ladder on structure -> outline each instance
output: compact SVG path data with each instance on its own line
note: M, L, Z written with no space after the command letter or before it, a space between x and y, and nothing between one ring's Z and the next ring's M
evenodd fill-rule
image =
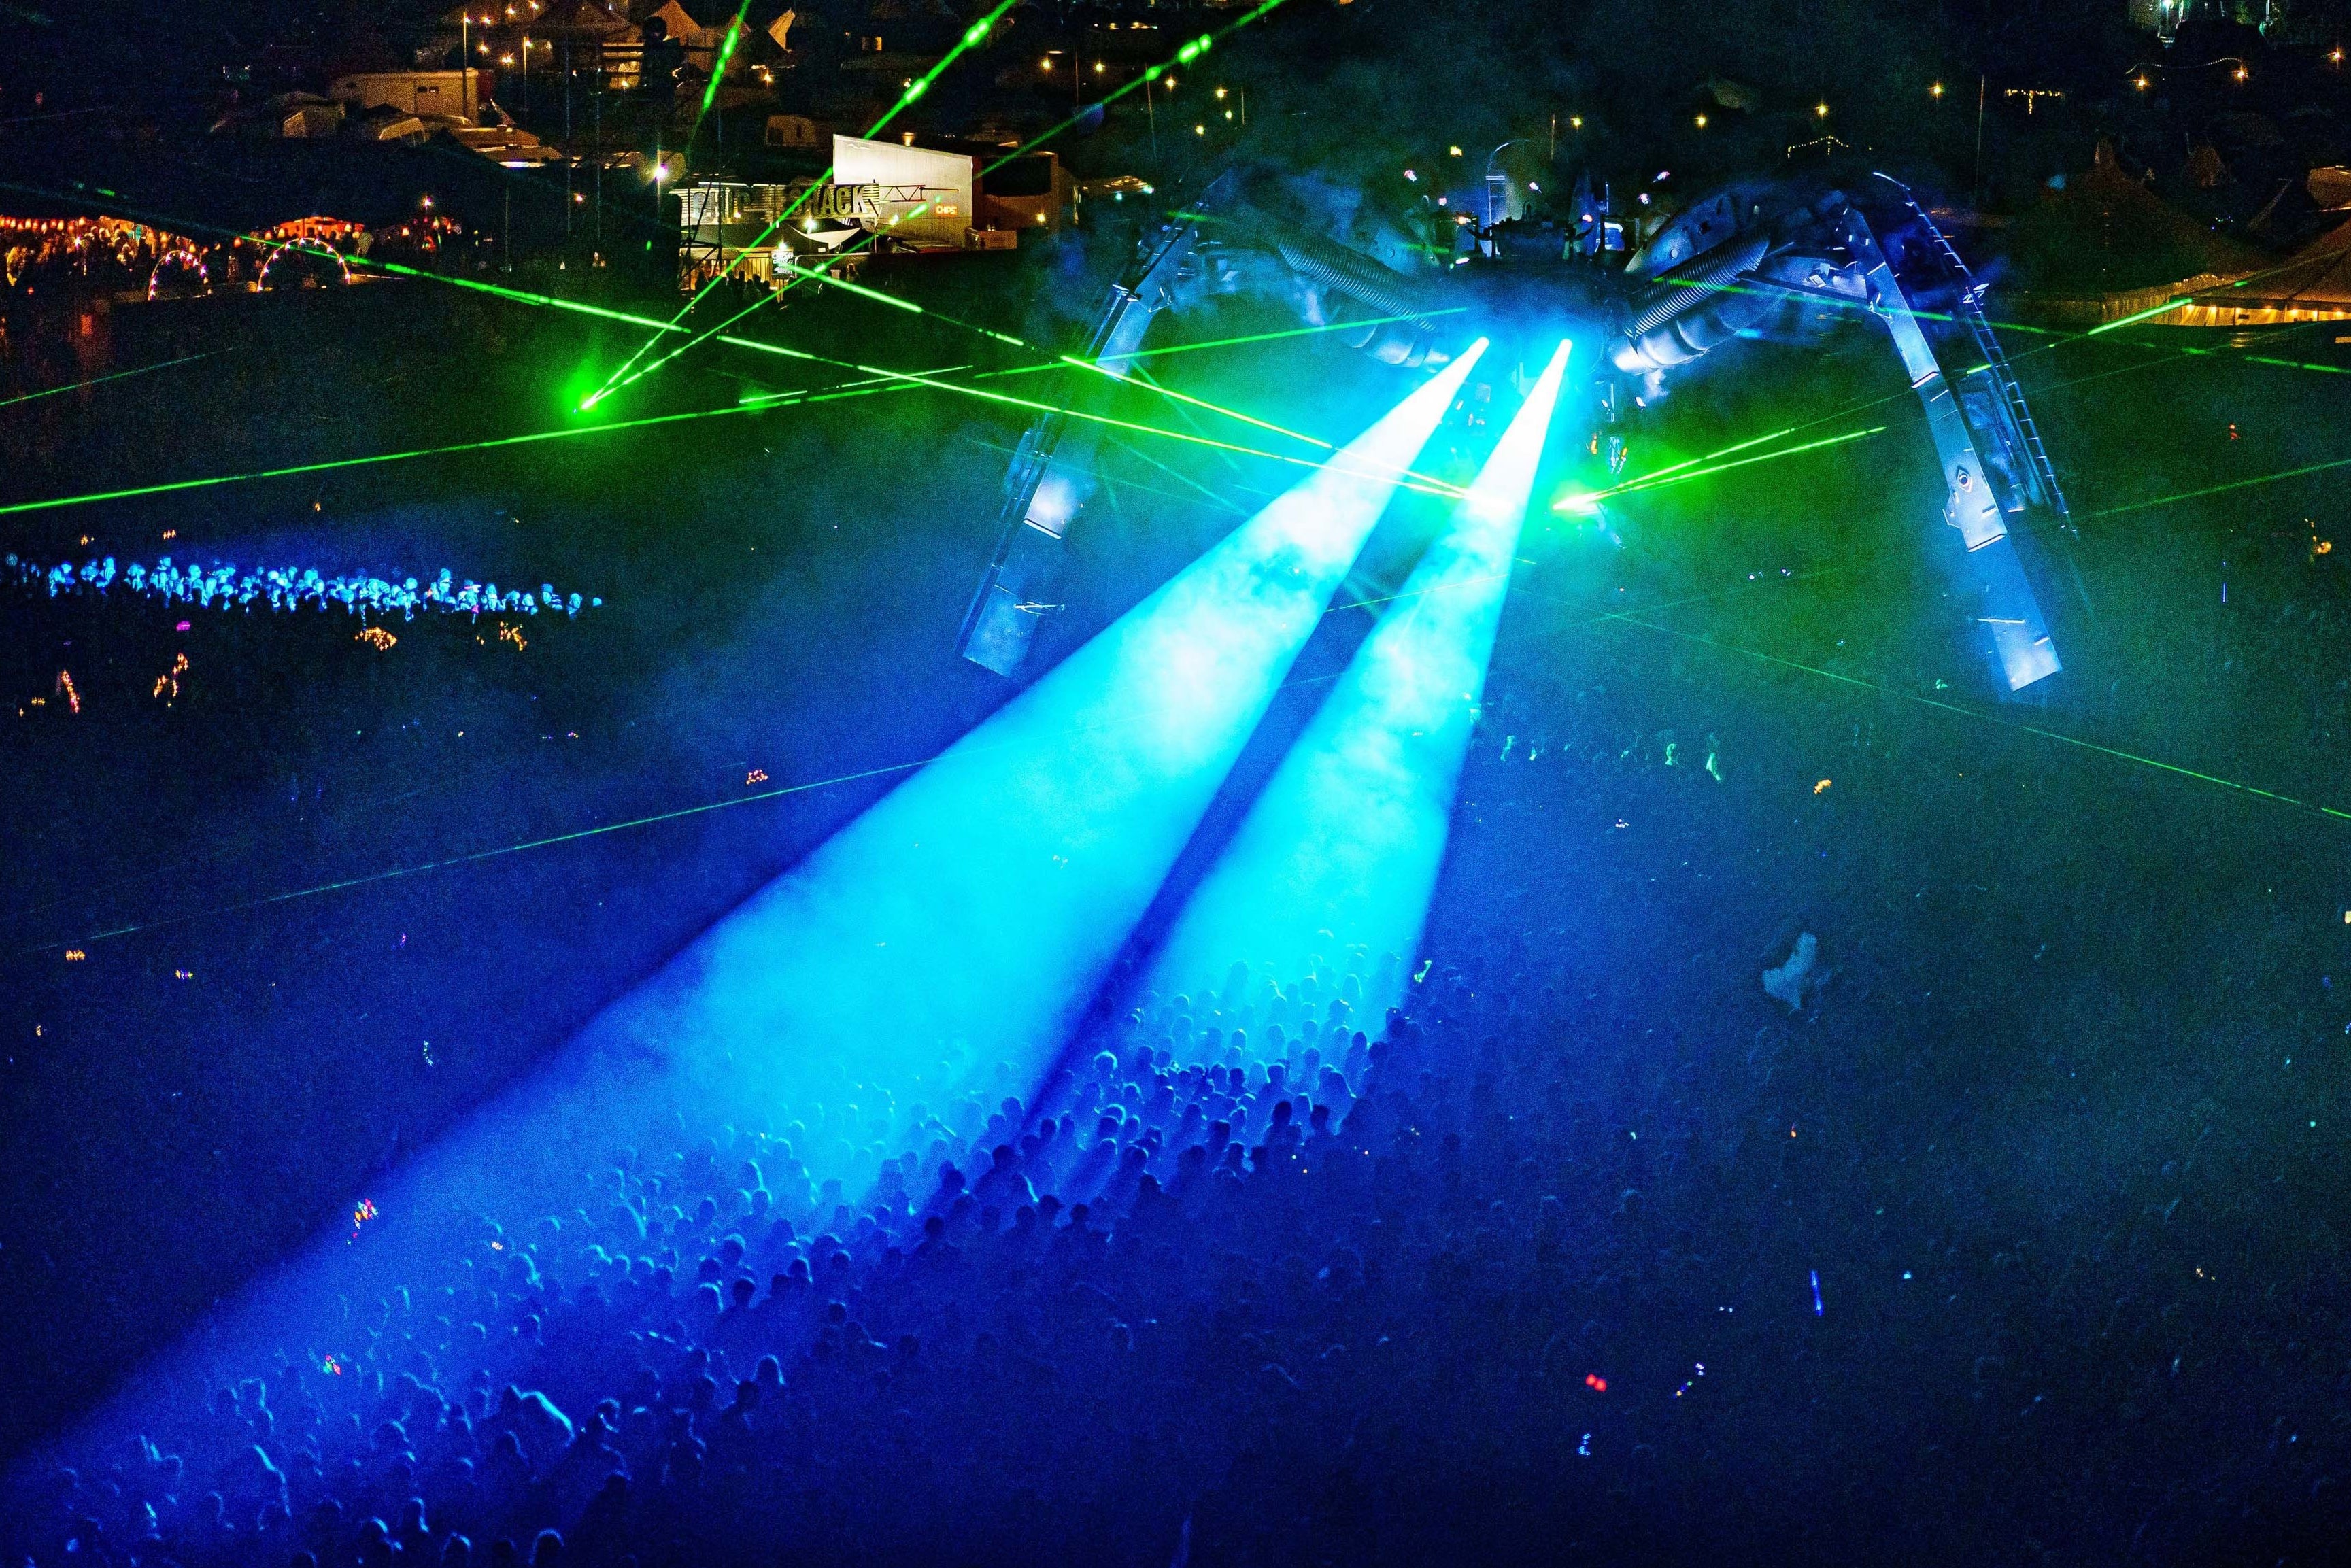
M1878 176L1899 192L1906 206L1928 236L1941 270L1953 287L1953 318L1966 328L1997 390L2001 403L2015 428L2039 488L2043 491L2050 508L2069 533L2077 531L2071 520L2069 507L2022 387L1980 305L1980 289L1969 268L1907 186L1882 174Z

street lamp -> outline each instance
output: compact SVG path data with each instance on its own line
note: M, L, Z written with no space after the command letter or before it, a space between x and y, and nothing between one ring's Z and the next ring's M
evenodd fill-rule
M1945 90L1944 85L1938 81L1930 84L1930 96L1938 100L1944 96Z
M1816 103L1815 113L1817 118L1825 119L1829 112L1829 106L1823 101Z
M1708 117L1703 111L1695 115L1695 125L1698 130L1702 131L1708 126Z

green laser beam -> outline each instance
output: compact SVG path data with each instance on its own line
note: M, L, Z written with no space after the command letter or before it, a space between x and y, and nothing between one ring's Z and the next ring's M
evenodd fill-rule
M2051 338L2058 340L2043 347L2056 347L2137 324L2227 290L2242 287L2290 269L2300 263L2290 261L2278 267L2252 273L2226 284L2179 297L2126 317L2079 332L2015 321L1986 320L1986 326L2003 331ZM1863 300L1849 300L1829 294L1789 287L1693 279L1660 278L1660 284L1702 291L1744 294L1807 300L1830 308L1876 314L1879 308ZM1914 309L1910 312L1917 319L1965 325L1966 319L1950 312ZM2262 359L2259 362L2345 373L2341 368ZM1990 370L1989 364L1980 364L1959 373L1963 377Z
M1884 433L1887 427L1882 425L1854 431L1742 458L1684 472L1668 478L1658 478L1583 496L1572 497L1553 505L1555 510L1571 511L1583 506L1627 493L1646 493L1752 465L1763 463L1866 438Z
M239 914L334 893L711 813L734 808L919 769L935 762L979 756L1005 747L1033 744L1024 737L973 745L967 736L942 752L917 758L594 826L432 861L348 877L225 905L111 927L83 936L32 945L13 950L14 956L79 946L222 915ZM1151 709L1124 711L1094 722L1071 724L1063 733L1077 735L1119 724L1149 723L1156 715ZM1281 692L1336 680L1335 673L1290 678L1275 689Z
M726 70L737 48L751 0L743 0L724 37L703 97L693 131L688 139L689 149L701 125L709 114L719 92Z
M1677 472L1728 455L1732 453L1794 434L1795 426L1738 443L1685 459L1625 482L1614 488L1616 493L1642 486Z
M799 277L821 282L862 298L941 321L1016 347L1031 348L1024 340L939 313L916 302L833 276L828 271L802 267L778 259L778 263ZM1143 382L1157 395L1193 406L1326 450L1335 450L1332 444L1195 395L1176 391L1146 379ZM1123 386L1135 384L1127 376L1079 355L1057 355L1059 364L1100 375Z
M1259 6L1217 30L1198 36L1180 47L1170 59L1150 67L1084 109L996 160L980 171L982 179L1013 160L1021 157L1075 125L1091 110L1106 110L1109 105L1134 91L1158 81L1172 65L1190 66L1199 56L1209 51L1215 44L1278 8L1285 0L1264 0Z
M1139 383L1157 396L1201 409L1326 451L1335 449L1334 444L1195 395L1176 391L1138 372L1133 378L1079 356L1065 354L1059 356L1061 363L1094 373L1128 388Z
M2180 308L2199 303L2207 297L2241 288L2305 264L2299 257L2273 267L2257 271L2222 284L2174 298L2156 306L2087 329L2082 336L2095 336L2136 324Z
M1871 437L1885 433L1887 427L1880 425L1858 430L1751 455L1729 462L1711 465L1636 487L1641 491L1667 487L1728 471Z
M929 87L965 53L986 40L997 21L1002 18L1019 0L1001 0L989 13L968 27L947 54L925 74L910 84L896 103L869 128L864 136L869 140L878 135L896 116L928 90ZM784 207L744 250L758 250L797 212L811 194L830 179L833 169L829 165L824 173ZM674 327L727 275L723 268L704 285L670 320ZM656 339L649 339L607 379L600 392L606 391L640 359Z
M2131 323L2126 319L2082 332L2066 333L2055 329L2033 327L2020 323L1987 323L1996 329L2025 332L2049 337L2053 340L2008 358L2011 370L2037 357L2074 344L2085 342L2099 333ZM1794 426L1795 434L1899 401L1915 393L1915 388L1905 392L1861 400ZM2047 392L2166 362L2168 355L2142 364L2079 379L2026 391L2036 397ZM2336 366L2316 366L2298 361L2288 362L2264 357L2254 361L2273 365L2291 363L2291 368L2340 371ZM2291 262L2278 267L2252 274L2226 287L2234 287L2254 282L2294 266ZM2179 353L2218 356L2224 350L2195 348L2175 350ZM1988 364L1979 364L1961 373L1961 378L1991 369ZM1772 289L1771 293L1789 298L1812 298ZM1737 289L1740 285L1710 286L1692 284L1688 287L1720 287ZM2162 308L2175 308L2179 300ZM2137 347L2154 347L2150 344L2133 344ZM1932 312L1919 314L1937 319ZM2144 313L2135 319L2145 319Z
M374 262L373 266L392 275L442 282L484 293L509 301L646 327L657 333L683 333L692 331L674 319L666 323L635 313L468 278L430 272L391 262ZM980 396L992 395L908 372L884 371L795 350L780 345L725 333L714 329L695 338L695 343L713 338L730 346L865 372L882 381L925 385ZM1451 308L1445 310L1270 331L1192 344L1179 344L1137 352L1133 358L1141 359L1164 354L1274 340L1402 319L1420 319L1428 316L1455 313L1466 308ZM1257 453L1254 449L1208 442L1205 438L1124 422L1112 422L1124 423L1124 427L1178 440L1224 445L1228 450L1294 463L1299 460L1271 454ZM393 460L402 455L428 455L441 453L477 449L475 444L457 444L447 447L421 449L413 454L376 455L361 459L335 460L337 465ZM1423 482L1405 486L1449 496L1461 494L1458 488L1406 470L1407 478ZM772 406L782 401L803 401L807 393L792 392L747 400L737 408L747 405ZM192 481L172 482L179 488L236 479L279 476L273 472ZM266 241L252 235L239 235L241 238L267 248L285 248L286 242ZM1023 369L1055 370L1066 368L1057 361ZM1041 411L1050 411L1051 405L1025 402L1020 405ZM1104 416L1073 413L1074 417L1092 421L1101 421ZM630 429L643 422L627 422L606 428ZM816 401L831 401L832 397L855 394L837 392ZM89 499L118 498L110 493L93 496ZM28 188L0 182L0 188ZM175 220L141 218L145 221L166 223ZM80 504L79 497L58 504ZM135 493L151 494L153 490L142 489ZM507 442L524 438L498 438ZM36 507L49 503L30 503ZM231 231L214 229L211 232L227 233Z
M1 517L268 479L335 471L426 457L509 447L642 428L745 412L738 406L651 416L604 424L580 425L425 448L408 449L264 469L235 475L205 476L0 506Z
M737 311L715 327L703 331L684 344L648 364L614 384L591 393L579 404L580 412L590 411L611 395L724 332L726 329L747 316L753 310L797 287L802 278L795 277L768 296ZM878 233L862 237L843 253L849 255L866 244L878 242ZM916 215L928 208L927 201L911 210ZM789 271L801 271L788 262L782 263ZM779 246L777 260L782 262Z
M1468 307L1456 307L1436 311L1331 323L1313 327L1282 329L1138 350L1130 357L1136 360L1216 350L1316 335L1395 321L1420 320L1429 316L1462 313ZM1023 376L1067 369L1057 361L991 369L976 374L973 381ZM878 392L907 390L893 382L872 388ZM827 389L841 395L863 395L836 389ZM786 394L758 394L765 397Z
M2095 754L2282 804L2331 819L2351 821L2351 812L2158 758L2091 741L2056 730L1821 668L1795 660L1673 629L1626 613L1609 618L1713 649L1808 674L1823 679L2049 739Z
M703 343L725 333L726 329L778 298L778 293L763 295L723 319L714 327L645 364L612 387L592 394L578 404L578 411L583 413L592 410L606 399Z
M1876 316L1882 309L1865 300L1845 298L1823 291L1784 286L1746 284L1726 281L1662 277L1656 280L1660 285L1703 292L1719 292L1807 302L1833 308ZM1987 320L1987 325L2000 329L2033 335L2064 338L2075 336L2066 330L2018 322ZM1965 325L1965 319L1952 313L1912 308L1910 313L1916 319Z
M0 400L0 409L69 392L80 390L205 359L224 350L214 350L204 353L183 356L26 393Z
M110 940L216 916L239 914L430 873L465 866L516 854L709 814L713 812L915 770L949 758L980 755L998 747L1030 744L1025 739L1014 739L976 746L964 742L930 756L593 826L431 861L318 883L229 904L107 928L84 936L32 945L13 951L18 956ZM1482 581L1489 577L1325 607L1325 616ZM1122 715L1093 723L1071 725L1068 733L1149 721L1149 713ZM1336 680L1336 673L1287 679L1278 689L1285 691Z
M948 382L931 376L860 363L824 360L871 375L895 379L1001 405L1055 414L1101 425L1308 468L1321 468L1329 465L1311 459L1240 445L1192 433L1176 431L1095 413L1050 404L961 383ZM1406 469L1392 468L1339 469L1354 476L1391 480L1403 488L1458 497L1468 493L1459 487L1412 476Z
M1141 383L1156 395L1293 439L1324 451L1335 450L1333 444L1214 402L1166 387L1138 371L1134 379L1077 355L1058 355L1058 365L1092 372L1127 388ZM791 274L795 283L805 280L823 283L855 297L951 325L992 340L1025 349L1031 348L1024 340L933 310L914 301L834 276L829 270L802 267L778 256L777 264ZM654 360L609 391L617 392L695 346L697 339L659 360ZM1445 482L1414 470L1406 470L1408 476L1441 486ZM582 410L592 407L610 392L594 394L581 404ZM748 311L745 310L720 325L722 329Z
M840 277L821 269L805 267L778 257L778 264L799 278L820 282L856 297L916 314L926 315L931 313L917 302Z
M467 865L530 851L701 815L724 809L786 797L916 769L938 758L925 758L641 817L343 879L268 895L229 905L110 928L83 938L68 939L78 946L89 941L109 940L218 915L239 914L380 883ZM68 945L66 939L16 949L17 956L56 950Z
M435 283L486 294L508 301L643 327L661 332L685 332L693 330L677 323L583 301L513 288L482 280L416 268L381 258L344 256L345 263L394 277ZM1408 313L1358 319L1138 350L1128 357L1136 360L1288 340L1406 321L1418 321L1466 312L1469 307L1451 307ZM12 190L81 205L100 213L112 211L135 220L178 231L212 233L271 249L287 248L292 242L271 241L249 233L121 205L110 206L78 195L0 180L0 190ZM1057 361L986 372L990 375L1025 374L1064 369ZM756 342L725 340L735 346L767 347Z
M2193 296L2182 296L2166 300L2155 306L2088 329L2083 336L2095 336L2131 326L2168 313L2181 307L2194 303Z
M2105 518L2259 486L2312 475L2351 467L2351 457L2314 464L2094 511L2085 515L2090 518Z
M288 465L229 476L213 476L0 506L0 517L262 480L341 470L426 457L497 449L824 401L852 393L837 392L828 396L789 392L719 408L649 416L601 424L580 425L474 441ZM839 360L752 340L729 337L728 341L799 361L847 369L884 381L924 386L1032 413L1050 413L1112 428L1308 468L1329 467L1327 463L1262 450L1100 413L1071 409L947 381L930 375ZM1455 497L1466 493L1458 488L1417 478L1398 468L1347 468L1338 472L1393 482L1402 488Z
M479 280L426 271L387 261L370 262L365 258L345 258L385 271L388 275L440 282L481 292L513 302L550 308L648 328L658 337L664 333L691 332L675 319L668 322L631 312L557 297L517 289ZM883 371L794 350L779 345L723 332L728 322L722 322L719 327L696 336L686 347L713 339L730 346L813 362L868 371L883 381L934 386L943 390L987 396L969 389L904 372ZM1192 344L1169 345L1160 349L1137 351L1134 358L1140 359L1165 354L1280 340L1405 319L1423 319L1432 316L1456 313L1468 308L1450 308L1442 310L1325 324L1322 326L1299 329L1281 329ZM1271 458L1276 461L1294 463L1300 460L1278 455L1260 453L1254 449L1211 442L1203 437L1169 431L1157 427L1114 422L1144 433L1160 434L1167 438L1224 446L1226 450ZM447 447L422 449L411 454L377 455L357 459L334 460L336 465L395 460L403 455L428 455L478 448L475 444L456 444ZM1429 493L1458 497L1462 492L1459 488L1406 469L1405 487ZM740 403L737 406L774 406L784 401L831 401L837 397L859 393L836 392L815 399L800 392L769 395ZM210 479L172 482L172 487L185 487L251 478L278 476L274 471L233 476L215 476ZM246 233L236 236L266 248L287 248L287 242L272 242ZM61 505L81 504L88 499L120 498L110 493L99 493L88 497L69 498L55 504ZM1055 370L1067 368L1058 361L1022 370ZM1073 417L1100 422L1104 416L1073 413ZM605 394L600 391L581 405L590 408ZM638 422L629 422L606 428L633 428ZM1027 403L1022 406L1047 411L1051 405ZM1217 412L1233 413L1238 417L1256 423L1246 415L1218 408ZM172 223L177 220L142 217L141 221ZM194 225L216 233L231 233L210 225ZM14 185L7 182L0 182L0 188L32 189ZM1150 382L1155 390L1171 396L1177 396ZM160 492L142 487L132 494L152 494ZM52 503L20 504L37 508ZM729 321L748 313L748 308ZM507 441L525 438L498 438ZM298 468L294 472L315 471ZM1327 444L1314 443L1327 449ZM1003 336L989 331L988 336ZM82 205L95 204L81 201Z

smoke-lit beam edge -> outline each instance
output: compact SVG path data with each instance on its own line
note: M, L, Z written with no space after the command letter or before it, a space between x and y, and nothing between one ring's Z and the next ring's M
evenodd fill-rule
M1270 964L1285 975L1302 974L1316 956L1335 963L1353 946L1408 958L1418 940L1448 836L1449 816L1509 586L1511 563L1571 350L1561 343L1440 536L1416 567L1401 594L1410 603L1381 620L1251 807L1233 839L1178 917L1152 972L1163 993L1219 984L1231 963ZM1374 1019L1396 998L1367 998Z

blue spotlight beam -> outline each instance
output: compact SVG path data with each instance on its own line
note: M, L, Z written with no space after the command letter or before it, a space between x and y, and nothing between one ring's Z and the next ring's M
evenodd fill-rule
M1300 975L1317 956L1335 961L1351 946L1408 956L1417 942L1447 839L1449 815L1508 589L1510 570L1571 348L1562 342L1456 511L1448 531L1425 553L1398 598L1408 606L1382 620L1249 811L1232 841L1178 918L1155 969L1162 991L1214 983L1236 959ZM1373 1018L1398 998L1365 998Z
M1297 486L1268 505L1179 575L716 925L590 1023L553 1062L482 1108L368 1196L393 1223L356 1248L332 1238L248 1294L165 1363L171 1375L199 1379L223 1358L333 1342L347 1301L379 1295L445 1251L451 1222L481 1238L477 1216L536 1205L583 1144L620 1150L662 1130L808 1119L778 1154L799 1178L839 1181L852 1199L878 1174L877 1130L902 1135L968 1090L1027 1095L1173 864L1393 495L1484 349L1482 340ZM126 1392L90 1427L152 1419Z
M940 1083L943 1059L953 1079L1007 1062L1024 1093L1163 881L1392 496L1479 357L1474 350L1420 388L1295 488L1275 499L1203 557L711 931L602 1026L634 1040L789 1040L775 1055L775 1089L790 1100L802 1060L852 1057L881 1082Z

